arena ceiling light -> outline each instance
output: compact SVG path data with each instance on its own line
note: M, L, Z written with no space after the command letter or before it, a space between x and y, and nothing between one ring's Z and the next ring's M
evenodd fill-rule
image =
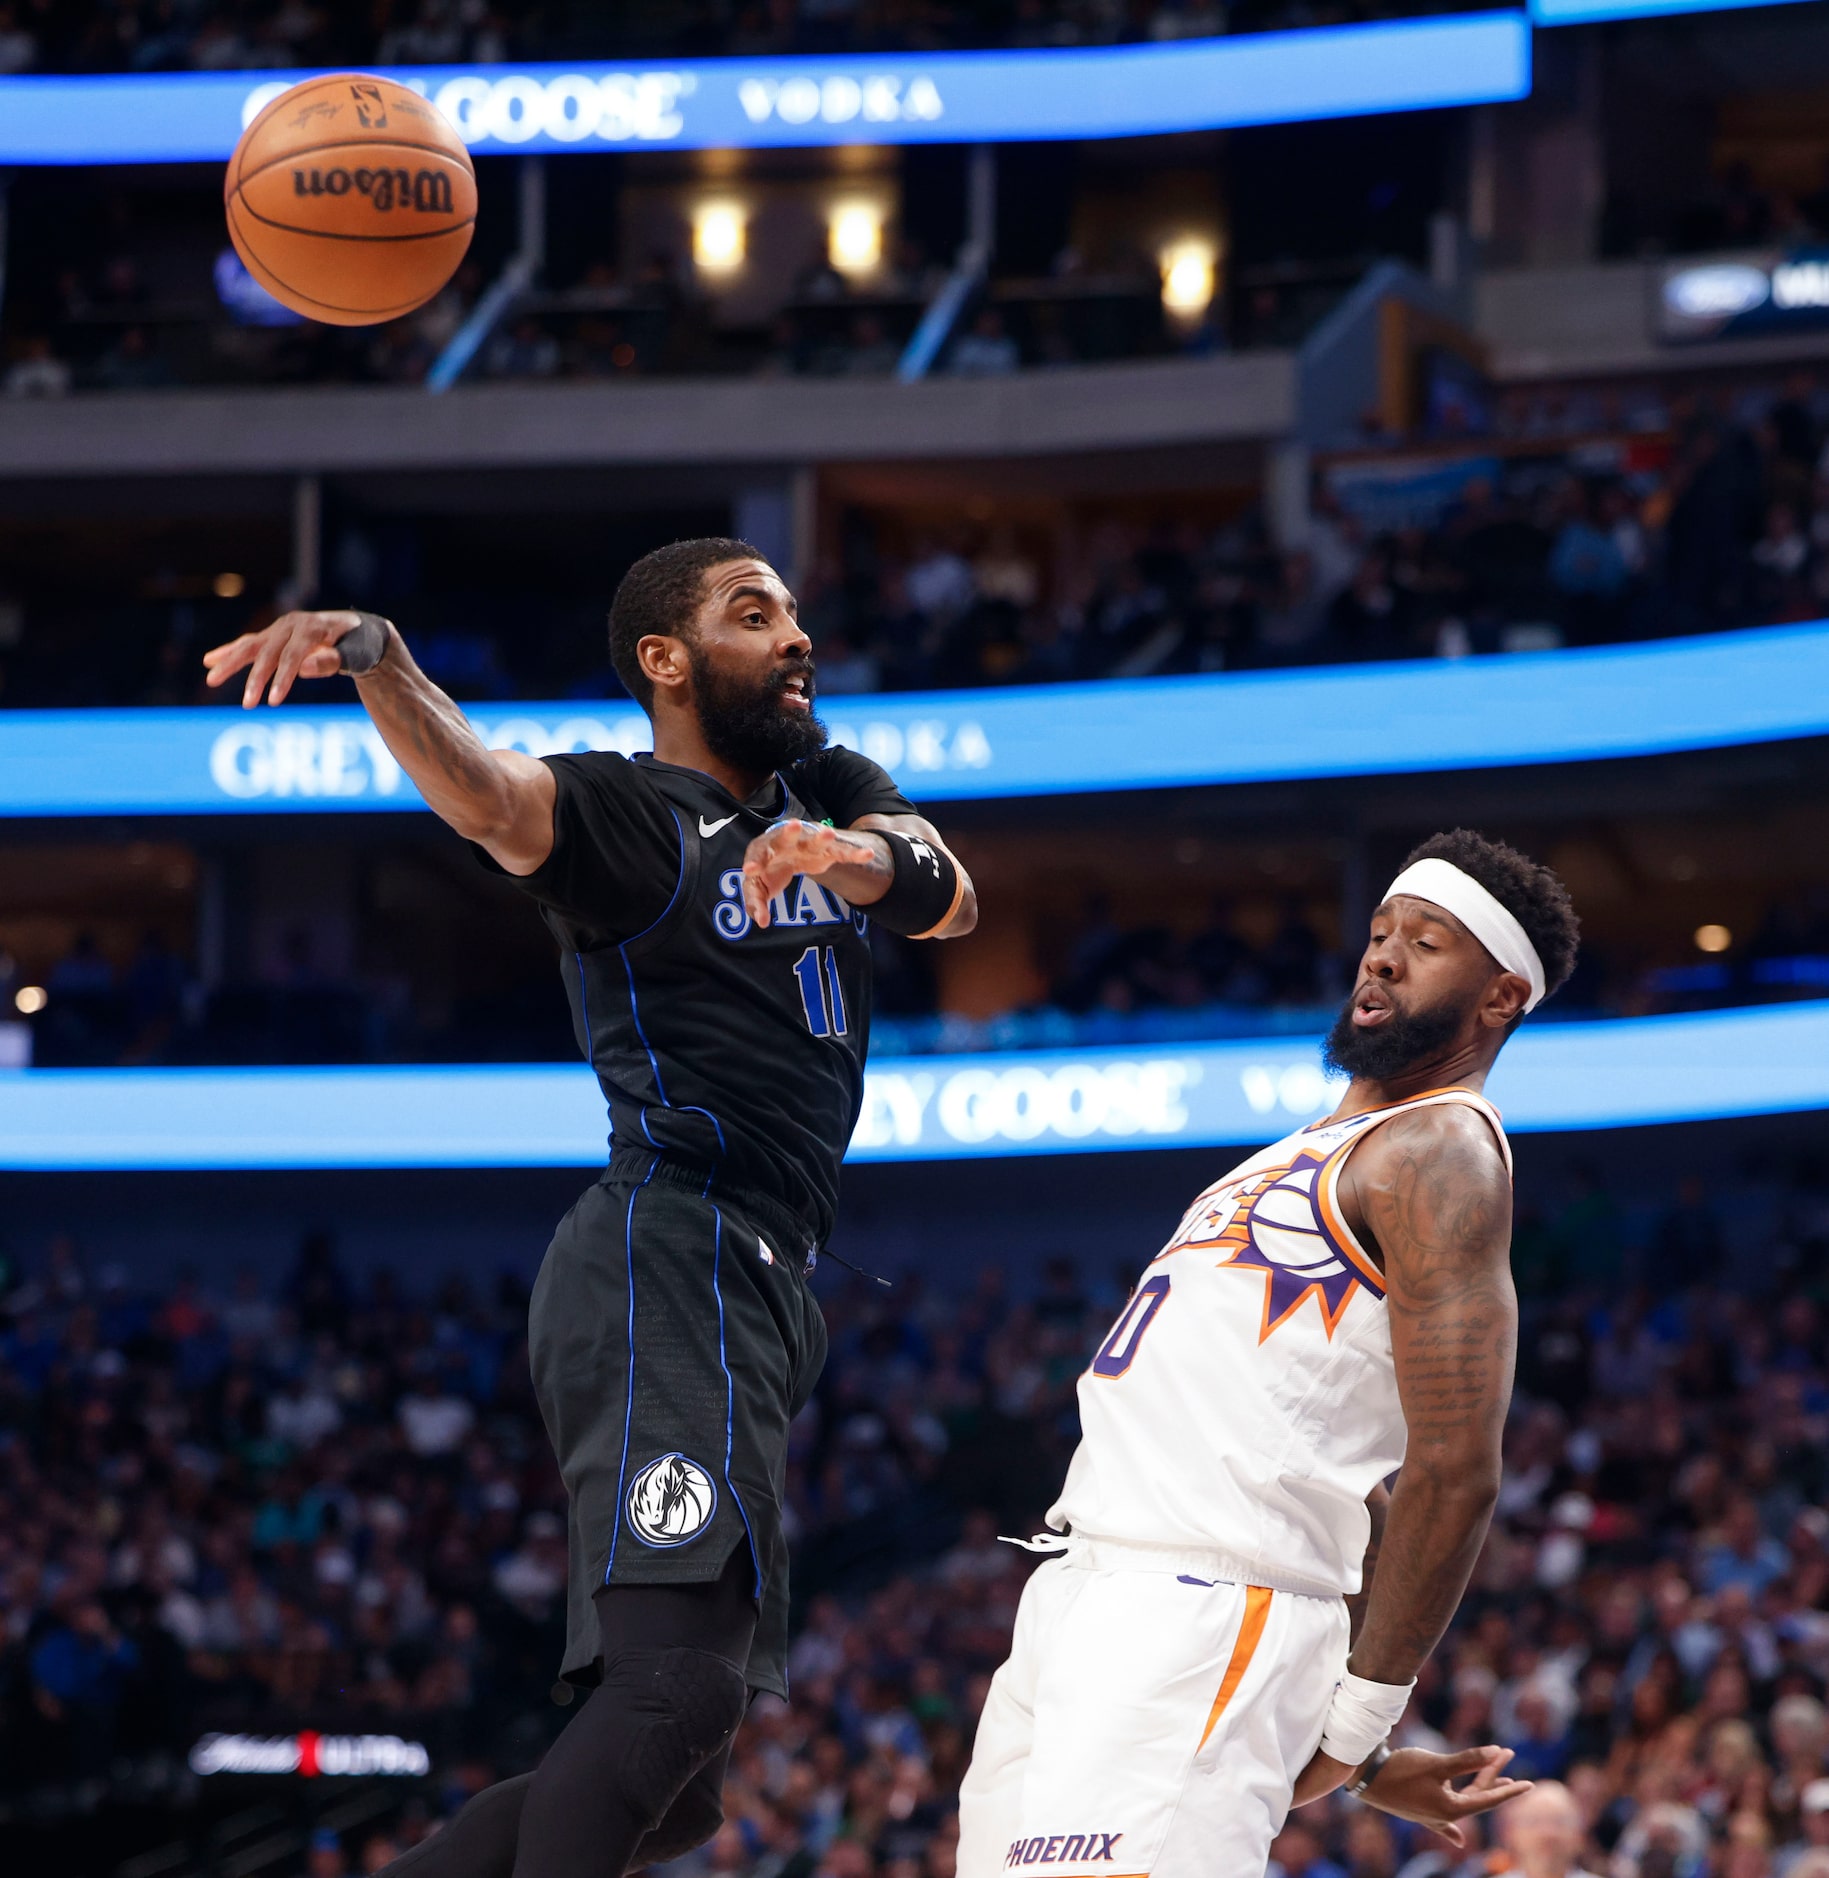
M1195 319L1206 312L1214 296L1217 256L1215 245L1209 240L1191 238L1168 245L1160 255L1162 307L1171 315L1181 319Z
M746 217L742 206L730 201L707 201L694 206L691 216L693 259L697 267L710 273L729 273L742 265L746 251Z
M435 102L475 154L666 148L759 148L1100 139L1500 102L1529 95L1530 28L1523 12L1497 11L1161 44L1108 47L682 61L377 68ZM17 76L0 79L0 164L104 164L226 160L245 124L278 92L310 75L302 70Z
M828 216L828 257L834 269L844 274L868 274L880 265L883 248L884 216L881 206L871 201L849 200L834 204Z

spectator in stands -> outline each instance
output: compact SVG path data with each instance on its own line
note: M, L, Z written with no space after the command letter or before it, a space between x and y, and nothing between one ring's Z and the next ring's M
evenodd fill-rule
M70 366L53 352L50 340L42 335L31 335L20 343L15 361L7 370L3 387L5 396L19 398L65 396L71 389L72 375Z
M462 1446L474 1423L474 1409L463 1397L448 1390L430 1352L422 1353L414 1392L401 1398L397 1415L408 1450L425 1459L453 1454Z
M38 50L36 38L21 22L18 5L0 5L0 77L28 71L36 62Z
M1337 592L1326 610L1327 638L1339 657L1346 659L1387 659L1402 656L1407 649L1403 600L1393 581L1388 547L1376 542L1361 558L1347 587Z
M57 996L83 996L111 992L116 982L114 967L102 951L97 935L91 930L79 933L70 951L53 969L48 981L48 989Z
M1789 1569L1791 1558L1783 1545L1762 1532L1757 1502L1743 1494L1731 1500L1716 1536L1704 1546L1701 1559L1700 1587L1705 1594L1719 1593L1737 1585L1755 1600Z
M1603 499L1583 484L1571 482L1564 494L1562 519L1550 549L1547 571L1550 586L1562 599L1572 639L1579 643L1607 636L1607 626L1615 619L1632 577L1616 520L1603 505Z
M127 1681L139 1661L133 1644L118 1633L101 1601L82 1595L73 1584L70 1600L60 1605L30 1651L27 1664L32 1703L42 1724L63 1741L71 1770L80 1778L103 1774L111 1759L119 1712Z
M558 375L562 360L558 342L536 319L525 317L515 321L511 328L491 341L485 353L485 369L490 376L504 378L548 378Z
M996 306L985 306L977 312L968 331L953 342L945 369L955 376L999 376L1015 372L1021 363L1019 351L1013 338L1007 332L1003 315Z
M1723 1260L1723 1243L1720 1222L1709 1202L1704 1181L1692 1173L1680 1180L1674 1204L1660 1217L1654 1238L1649 1275L1660 1291L1677 1294L1714 1283L1720 1274Z
M1581 1811L1568 1787L1559 1780L1539 1780L1531 1792L1503 1810L1499 1817L1499 1836L1520 1878L1595 1878L1582 1863L1588 1835Z
M306 1878L349 1878L349 1867L340 1836L333 1830L324 1827L311 1833L307 1853Z
M1775 1866L1775 1878L1808 1878L1813 1857L1829 1870L1829 1779L1818 1777L1805 1783L1796 1796L1796 1834L1780 1849ZM1816 1765L1821 1766L1820 1752Z
M1767 512L1764 530L1750 551L1757 579L1754 603L1760 617L1775 622L1807 619L1815 612L1807 578L1811 544L1798 511L1790 501L1772 502Z

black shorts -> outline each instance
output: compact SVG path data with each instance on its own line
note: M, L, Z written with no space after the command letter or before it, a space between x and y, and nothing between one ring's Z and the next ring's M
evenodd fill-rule
M605 1585L701 1583L716 1580L734 1550L747 1541L757 1568L758 1626L747 1673L751 1688L785 1695L788 1571L783 1511L788 1425L810 1395L827 1353L824 1321L806 1282L808 1236L786 1210L756 1196L708 1193L706 1174L651 1157L621 1154L558 1226L530 1299L529 1343L534 1387L569 1497L569 1584L564 1679L587 1686L598 1681L598 1630L592 1595Z

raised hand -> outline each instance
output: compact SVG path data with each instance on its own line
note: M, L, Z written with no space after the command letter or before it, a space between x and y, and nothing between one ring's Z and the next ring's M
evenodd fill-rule
M248 669L241 703L249 709L259 704L264 690L269 705L281 704L298 678L321 678L335 675L341 667L338 643L361 624L362 615L350 610L288 612L261 631L242 635L203 654L208 686L219 687L244 668Z

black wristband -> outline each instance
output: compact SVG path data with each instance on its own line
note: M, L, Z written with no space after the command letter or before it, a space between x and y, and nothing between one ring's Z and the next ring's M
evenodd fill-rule
M1346 1791L1353 1796L1362 1798L1392 1754L1388 1741L1380 1744L1360 1767L1351 1781L1346 1784Z
M893 882L884 897L866 909L870 917L890 931L912 938L929 938L948 922L961 897L962 883L956 864L944 848L923 838L886 830L876 830L888 844L893 870Z
M357 677L369 674L382 662L388 647L391 622L371 613L357 612L358 625L337 642L340 669L343 673Z

